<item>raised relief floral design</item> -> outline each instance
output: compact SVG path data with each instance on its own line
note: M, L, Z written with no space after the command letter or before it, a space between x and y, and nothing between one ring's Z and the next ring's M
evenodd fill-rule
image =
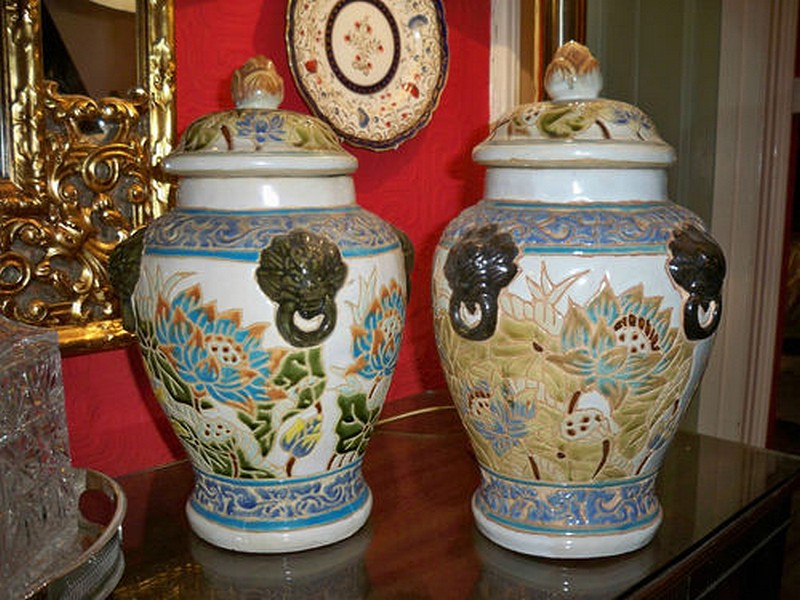
M327 125L315 118L277 109L273 110L241 108L236 110L215 113L199 119L188 126L182 138L178 151L193 152L248 152L269 150L271 152L295 152L299 149L329 152L339 154L346 153L341 147L335 133Z
M279 142L286 140L286 127L285 116L279 112L273 112L263 113L255 111L245 111L241 113L241 118L236 121L236 135L238 136L251 138L254 142L254 150L260 150L268 141Z
M357 373L363 377L370 379L388 377L393 373L398 357L405 318L405 306L404 293L398 282L392 279L388 286L383 286L376 294L374 290L377 274L373 273L371 277L367 279L358 305L353 306L354 324L352 331L353 338L352 351L354 361L347 373Z
M160 298L156 307L155 336L161 351L168 359L182 381L190 387L195 397L235 405L249 412L254 412L255 403L268 400L266 383L270 373L271 353L263 350L260 345L265 326L261 323L242 328L240 311L217 312L213 304L201 304L200 286L192 286L169 299Z
M290 426L284 431L280 438L280 447L290 455L286 468L287 475L291 476L293 466L296 460L309 455L321 438L323 421L321 408L317 404L315 412L309 416L299 416L292 421Z
M544 86L552 101L534 103L521 106L496 128L492 136L496 139L561 139L661 141L650 119L638 108L627 103L597 98L602 87L602 76L598 62L587 48L575 42L569 42L557 50L545 73Z
M399 351L400 335L405 315L405 292L394 279L379 287L376 273L361 282L359 302L351 308L356 319L351 331L353 353L351 367L332 367L346 378L337 386L331 386L321 347L264 346L269 323L245 324L240 310L218 311L214 302L204 301L201 284L183 284L193 274L181 273L164 280L158 271L145 270L136 297L134 316L146 367L157 395L187 451L201 468L218 475L259 479L293 476L300 461L319 455L320 447L331 453L330 444L319 444L325 434L325 395L339 411L333 433L336 443L331 455L321 458L342 467L362 457L376 422Z
M445 372L456 403L481 463L507 476L557 482L607 480L642 473L677 425L681 403L691 370L692 346L671 323L671 309L662 309L662 297L647 297L641 284L617 294L606 280L588 302L582 305L569 300L562 314L558 302L583 274L577 272L559 280L551 277L543 267L538 281L528 280L529 298L505 290L500 296L497 328L493 337L481 342L465 339L451 327L443 285L434 283L436 330Z
M500 123L493 134L493 138L591 139L604 139L650 141L660 141L657 131L648 116L636 107L623 102L608 100L587 100L564 103L543 103L524 105L511 114L506 121Z
M535 416L535 404L520 397L513 381L502 381L498 387L498 398L493 398L493 389L486 382L480 381L467 391L467 396L470 400L467 407L466 417L472 426L491 446L493 451L499 456L503 456L514 447L520 445L520 440L528 435L528 421Z
M551 334L555 334L562 329L563 316L558 310L558 305L572 286L589 271L582 271L572 275L559 282L554 282L550 277L545 263L541 263L539 282L526 276L526 282L530 295L530 301L510 293L504 296L500 300L503 310L514 318L520 320L530 320L538 324L546 331Z
M658 135L652 122L648 116L637 108L620 102L610 102L603 112L603 116L614 124L626 127L639 139L645 141L650 139Z
M609 284L604 284L599 294L585 307L572 306L568 312L560 337L563 351L548 358L567 372L581 377L588 387L596 389L616 403L621 402L629 392L649 388L662 383L663 374L669 370L670 362L674 357L671 351L677 333L669 328L671 310L660 311L661 298L645 298L640 285L616 297Z
M294 152L298 148L310 150L326 150L337 153L343 153L335 134L326 124L315 118L288 111L277 109L284 96L283 82L272 61L263 56L255 56L234 72L231 84L232 96L236 104L237 109L212 113L198 119L188 126L179 144L178 151L189 152L217 151L230 152L258 152L267 150L271 152Z
M369 17L365 15L360 19L354 21L350 29L344 36L344 42L349 45L353 46L357 51L354 55L352 63L352 67L367 76L369 75L373 68L372 57L376 54L384 52L384 46L380 39L373 33L373 29L369 21Z
M293 421L293 423L281 437L280 444L284 451L290 452L296 457L301 457L305 456L313 449L320 437L321 433L322 418L320 414L316 414L307 419L299 418Z
M574 137L596 123L603 129L602 121L597 120L598 114L597 107L590 104L582 103L574 105L565 105L555 106L544 111L539 118L538 125L540 131L548 137L561 138L569 138ZM606 138L610 137L606 129L602 135Z
M348 463L363 455L377 423L380 412L380 406L370 402L371 398L364 392L357 392L350 394L343 392L338 396L337 401L341 414L336 426L336 432L338 437L337 450L338 455L332 457L329 467L335 465L340 466Z

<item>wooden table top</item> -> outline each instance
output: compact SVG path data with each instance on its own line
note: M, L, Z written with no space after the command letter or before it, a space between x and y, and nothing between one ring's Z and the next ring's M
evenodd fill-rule
M787 527L789 495L799 477L800 459L682 431L672 445L659 478L658 488L665 519L652 543L638 551L615 558L564 561L531 558L498 547L475 530L469 499L478 484L478 469L461 426L445 392L417 395L390 403L365 455L364 474L373 493L373 512L366 526L352 538L328 547L285 555L245 555L218 549L197 538L188 528L183 506L193 483L192 467L185 461L119 478L129 501L123 534L126 570L113 598L317 598L428 599L563 597L602 598L621 596L651 597L658 592L673 589L679 579L686 588L705 585L741 562L742 556ZM429 408L431 412L392 420L418 408Z

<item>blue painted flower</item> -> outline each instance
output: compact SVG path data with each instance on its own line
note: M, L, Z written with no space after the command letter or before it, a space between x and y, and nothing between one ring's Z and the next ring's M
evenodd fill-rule
M476 388L476 393L471 395L468 418L475 430L491 444L492 448L497 455L502 456L519 444L521 439L528 435L529 429L529 421L535 416L535 403L519 400L514 387L510 382L504 381L500 387L500 397L492 397L486 398L486 392L492 388L485 382L479 383ZM483 400L472 404L472 396Z
M237 134L244 137L250 137L255 140L257 147L269 141L275 141L279 142L284 140L286 135L285 122L284 115L279 112L273 112L262 115L255 111L244 111L236 122Z
M653 133L653 125L649 118L642 112L636 108L620 102L618 103L612 103L611 108L612 113L611 119L615 124L627 126L644 139Z
M628 391L640 391L650 389L659 382L677 376L673 371L680 353L674 348L675 330L669 329L671 310L660 310L661 298L645 298L640 285L616 297L609 286L605 285L599 294L586 307L572 306L567 315L561 336L562 353L550 356L550 360L569 373L582 377L584 389L594 388L613 401L620 401Z
M298 417L285 432L281 437L280 442L281 448L296 458L307 456L316 445L321 436L322 430L322 415L318 413L306 419Z
M185 384L189 386L198 399L208 399L227 404L235 404L250 409L257 402L269 400L267 384L270 374L271 353L260 348L260 344L265 325L256 324L246 328L241 327L239 310L217 314L213 304L201 304L200 286L193 286L179 293L170 301L160 296L156 308L155 335L161 349Z
M368 379L372 379L390 376L395 368L400 347L403 325L405 318L405 303L403 291L394 279L389 285L382 288L378 296L373 299L363 314L363 321L352 328L353 337L352 352L355 360L347 373L356 373Z

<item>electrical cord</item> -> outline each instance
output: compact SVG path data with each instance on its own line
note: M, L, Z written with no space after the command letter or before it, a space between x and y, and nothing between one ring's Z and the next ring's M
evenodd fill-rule
M446 410L455 410L455 405L438 405L436 406L431 406L409 411L379 420L376 424L377 427L408 418L425 414Z

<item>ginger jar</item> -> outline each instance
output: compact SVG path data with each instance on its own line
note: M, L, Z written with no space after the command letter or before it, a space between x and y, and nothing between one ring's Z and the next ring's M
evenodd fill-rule
M406 262L412 253L403 234L356 204L352 176L357 160L340 146L331 129L318 119L277 108L284 87L270 60L256 56L233 75L232 90L238 108L205 116L192 123L163 167L178 178L176 208L120 244L111 259L110 273L121 298L124 324L136 333L152 387L193 465L196 483L185 508L194 533L216 546L247 552L286 552L322 546L350 536L364 524L371 510L371 494L361 471L362 458L387 393L401 343L408 291Z
M598 97L602 80L597 61L585 47L572 42L560 48L545 74L545 86L552 100L518 107L473 151L474 161L487 167L484 199L458 216L444 231L435 253L432 287L436 341L450 391L480 466L481 482L471 504L479 531L501 546L537 556L575 558L620 554L647 544L659 526L663 515L653 487L662 459L704 371L721 316L721 292L725 271L724 255L697 216L667 198L667 167L675 160L672 148L660 138L650 119L635 106Z

